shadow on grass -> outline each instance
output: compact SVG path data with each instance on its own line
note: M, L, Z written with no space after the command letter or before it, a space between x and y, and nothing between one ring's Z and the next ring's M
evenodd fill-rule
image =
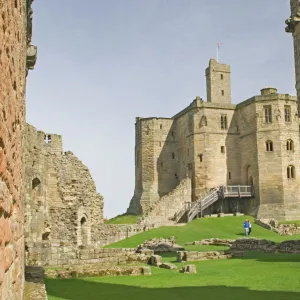
M278 253L276 254L272 253L268 253L256 251L249 251L245 253L245 256L232 258L230 259L249 259L264 262L291 262L300 263L300 254L284 253ZM300 269L300 264L299 267Z
M80 300L113 300L117 299L128 300L155 300L162 299L167 300L192 299L218 300L216 299L245 300L269 300L282 300L286 299L291 300L299 300L300 293L292 292L264 291L250 290L244 287L211 286L199 287L182 287L160 288L145 288L125 285L104 283L88 281L76 279L58 280L60 279L47 279L46 281L48 294L49 299Z

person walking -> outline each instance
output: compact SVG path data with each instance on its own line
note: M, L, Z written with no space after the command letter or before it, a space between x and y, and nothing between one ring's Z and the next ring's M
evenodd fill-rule
M250 221L248 219L249 226L249 230L248 235L250 235L252 230L252 225Z
M249 222L250 221L246 220L244 222L243 228L244 226L245 234L247 237L249 234Z

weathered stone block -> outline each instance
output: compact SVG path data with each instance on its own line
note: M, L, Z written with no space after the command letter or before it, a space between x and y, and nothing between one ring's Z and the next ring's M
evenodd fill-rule
M177 266L175 264L169 263L163 263L158 266L161 268L169 269L173 270L177 269Z
M194 274L197 273L197 270L195 265L191 264L187 265L186 265L182 267L181 272L184 273Z
M155 266L160 266L162 263L162 257L158 255L153 255L150 257L149 264Z

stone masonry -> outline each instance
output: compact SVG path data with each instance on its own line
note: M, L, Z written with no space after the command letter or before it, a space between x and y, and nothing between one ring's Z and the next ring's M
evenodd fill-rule
M23 298L24 274L24 168L22 162L22 134L25 123L25 104L26 76L28 69L32 69L36 60L36 47L31 45L32 19L32 10L31 8L32 0L0 1L0 123L0 299L5 300L18 300Z
M33 242L49 241L53 243L69 243L80 246L80 245L87 246L91 244L96 244L99 240L100 229L103 224L103 197L98 194L93 180L87 167L71 152L63 152L61 136L53 134L47 134L41 131L37 131L33 126L27 124L25 132L25 177L26 197L25 220L25 242L27 246Z
M251 211L259 218L300 219L300 192L299 121L297 109L297 97L286 94L279 94L275 88L267 87L262 89L260 94L235 105L231 104L230 66L223 64L211 59L206 70L207 86L207 102L198 97L187 107L171 118L136 118L135 171L136 175L134 195L127 212L147 215L150 208L163 201L163 197L177 188L186 178L190 178L191 186L190 201L195 201L214 187L232 185L250 185L254 191L255 199L242 199L241 207L247 214ZM182 210L182 202L175 201L170 205L174 211ZM212 206L210 213L216 213L220 206L220 200ZM232 208L232 204L235 200L226 199L227 213Z

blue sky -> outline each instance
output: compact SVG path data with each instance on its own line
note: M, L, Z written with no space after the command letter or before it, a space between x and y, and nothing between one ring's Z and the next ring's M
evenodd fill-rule
M88 166L97 186L97 190L105 198L104 215L109 218L125 211L134 192L134 123L137 116L146 117L153 116L170 117L185 107L198 95L206 100L205 77L204 72L210 58L216 56L216 43L221 41L220 62L230 64L232 69L232 103L238 103L259 93L264 86L275 86L280 93L295 94L292 36L284 31L284 20L289 17L289 1L259 0L246 1L242 0L95 0L55 0L47 1L39 0L34 2L33 43L38 46L38 60L34 71L29 73L27 91L27 122L43 131L63 135L64 151L70 150Z

